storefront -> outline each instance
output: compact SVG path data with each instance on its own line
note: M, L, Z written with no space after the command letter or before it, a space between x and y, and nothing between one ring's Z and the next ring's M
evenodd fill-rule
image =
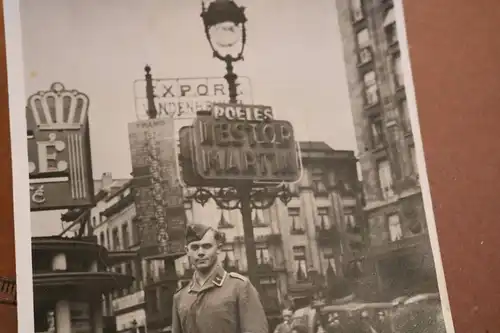
M132 283L133 277L113 272L108 268L113 264L113 255L104 248L98 245L95 238L32 237L34 298L35 316L35 333L109 333L113 330L105 327L102 312L102 295L111 292L116 289L126 288Z

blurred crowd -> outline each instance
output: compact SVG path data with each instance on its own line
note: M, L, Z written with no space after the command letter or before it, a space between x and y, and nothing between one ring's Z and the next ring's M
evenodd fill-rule
M371 315L368 311L351 312L347 311L342 313L336 312L323 313L319 316L315 316L314 325L307 325L305 321L293 321L294 312L287 309L282 312L283 320L275 329L273 333L445 333L446 331L440 304L417 303L399 307L390 312L386 311L378 311Z

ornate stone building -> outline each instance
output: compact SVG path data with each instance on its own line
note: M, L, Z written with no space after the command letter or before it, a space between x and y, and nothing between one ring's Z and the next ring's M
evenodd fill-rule
M336 0L340 30L343 39L346 70L353 118L354 122L366 205L364 209L370 234L365 251L357 252L352 260L357 260L364 272L361 283L364 288L363 297L378 299L395 297L422 291L436 291L437 287L418 174L413 136L407 104L394 8L392 0Z

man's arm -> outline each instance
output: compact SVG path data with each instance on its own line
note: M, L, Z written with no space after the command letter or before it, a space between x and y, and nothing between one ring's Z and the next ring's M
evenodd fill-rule
M253 285L247 280L243 285L239 293L238 306L239 306L240 330L241 333L268 333L269 328L265 313L257 291Z
M172 314L172 333L182 333L182 329L179 316L178 313L178 295L174 295L173 299Z

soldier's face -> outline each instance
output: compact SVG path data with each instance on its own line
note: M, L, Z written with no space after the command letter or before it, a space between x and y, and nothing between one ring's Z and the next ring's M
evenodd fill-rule
M217 260L218 246L214 236L216 236L212 230L209 230L200 241L196 241L192 242L187 245L187 254L190 261L196 270L203 271L207 271L211 269L215 264Z

